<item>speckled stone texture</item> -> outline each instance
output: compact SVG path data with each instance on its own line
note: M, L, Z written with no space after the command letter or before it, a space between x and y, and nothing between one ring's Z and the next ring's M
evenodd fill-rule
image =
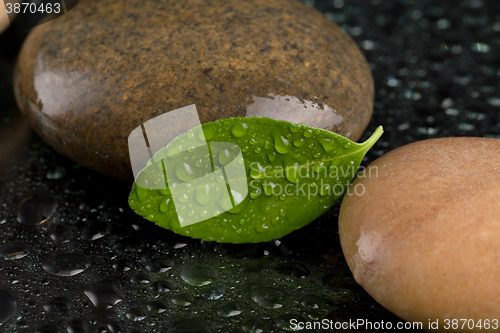
M357 282L384 307L403 319L412 322L424 322L424 328L430 332L447 332L446 319L468 318L475 323L500 316L500 288L498 281L500 255L498 251L500 203L498 199L500 195L500 140L491 138L440 138L415 142L391 151L369 165L370 172L354 181L353 186L363 188L363 195L345 195L339 214L339 234L345 258ZM457 332L482 332L483 328L470 326L458 327ZM427 326L429 321L434 322L438 320L439 326L432 330Z
M195 103L202 122L237 116L269 116L294 122L300 122L330 129L355 140L361 136L371 118L374 90L373 81L368 64L352 39L321 13L295 0L278 0L162 1L113 0L104 2L81 1L72 11L62 17L33 29L21 50L14 78L17 102L37 133L56 150L81 164L104 174L123 180L133 180L127 146L128 134L142 123L163 113Z

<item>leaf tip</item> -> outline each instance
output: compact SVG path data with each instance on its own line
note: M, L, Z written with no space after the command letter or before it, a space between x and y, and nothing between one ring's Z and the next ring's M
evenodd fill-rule
M377 142L384 132L383 127L384 126L378 126L371 136L365 141L362 145L366 147L366 150L368 150Z

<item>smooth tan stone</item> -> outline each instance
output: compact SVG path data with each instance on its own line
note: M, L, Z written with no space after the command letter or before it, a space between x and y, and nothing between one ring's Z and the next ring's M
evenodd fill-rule
M361 195L347 195L342 204L339 219L339 231L342 248L348 264L356 280L378 302L396 315L408 321L421 321L429 332L428 322L438 320L441 332L462 331L445 329L445 319L472 319L476 325L479 321L500 319L500 285L498 281L500 268L500 140L481 138L440 138L412 143L392 151L373 162L367 170L364 177L358 178L352 185L351 191L356 188ZM480 333L486 330L475 329Z
M108 1L82 1L72 10L61 17L33 29L22 48L15 73L16 99L36 132L59 152L90 168L122 180L132 180L132 175L126 140L131 131L146 121L166 112L193 104L197 107L202 122L237 116L266 116L330 129L355 140L361 136L371 117L374 91L372 76L367 62L351 38L322 14L298 1L282 0L159 1L112 0Z

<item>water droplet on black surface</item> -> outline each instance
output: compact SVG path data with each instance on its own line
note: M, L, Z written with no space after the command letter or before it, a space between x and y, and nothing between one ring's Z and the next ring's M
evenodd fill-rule
M108 224L104 222L99 221L97 222L93 222L84 229L81 234L81 238L85 240L92 241L99 239L109 234L110 232L110 228Z
M169 328L167 332L168 333L212 333L212 331L209 326L205 323L201 321L195 319L193 320L187 319L175 323L171 326Z
M255 288L252 292L252 298L256 303L265 308L270 309L276 309L281 308L284 304L285 298L287 297L287 293L279 288L261 286Z
M179 294L171 298L172 302L177 305L180 306L187 306L191 305L194 301L194 296L191 295L186 293L181 293L183 294Z
M118 280L112 279L106 279L96 283L92 285L84 291L85 295L89 298L94 306L98 309L103 310L107 310L112 309L115 305L123 300L125 296L122 290L121 285Z
M164 258L160 257L158 258L152 259L146 266L146 267L150 272L157 273L162 273L167 271L171 269L173 265L173 261L167 258Z
M20 201L17 207L17 218L18 222L22 224L31 226L39 224L45 221L53 215L57 209L58 203L56 199L48 195L37 194L30 196L25 198Z
M49 325L44 325L37 328L34 332L35 333L62 333L63 331L61 327L55 325L47 324Z
M85 324L82 320L77 318L72 320L68 323L67 330L68 333L89 333Z
M17 300L15 296L10 292L5 290L0 290L0 324L4 323L8 320L16 313L17 309Z
M241 327L242 328L244 332L255 333L264 333L269 330L267 330L267 324L263 319L257 318L250 318L242 322Z
M115 249L130 253L142 252L142 242L138 238L132 237L130 238L126 238L118 241L113 244L113 246Z
M282 263L277 265L276 264L275 270L276 272L281 274L288 275L300 278L304 278L308 276L310 273L306 266L304 264L296 263Z
M206 292L202 293L202 297L206 299L213 300L217 300L224 296L225 292L225 290L223 287L217 286L218 287L213 287L208 289Z
M127 332L121 323L116 322L112 322L108 324L107 327L109 331L109 332L114 333L127 333Z
M150 283L151 279L149 275L143 273L139 273L139 274L134 275L131 280L134 283L140 283L144 284L146 283Z
M49 301L43 306L44 310L50 313L56 313L63 314L68 313L71 306L68 299L64 297L55 297Z
M295 320L295 323L302 323L306 322L306 320L300 316L293 314L284 314L286 315L282 315L275 319L275 322L276 326L282 330L287 331L299 331L299 327L294 325L292 325L292 320Z
M6 260L11 260L20 259L24 257L30 252L31 248L31 246L23 242L13 242L5 245L1 248L0 249L0 258L2 258Z
M236 316L247 310L247 306L242 302L238 301L234 301L225 304L222 306L218 308L217 313L219 316L224 317L231 317Z
M126 313L127 318L133 321L141 321L146 318L147 314L144 310L136 308L132 308Z
M88 268L91 263L90 258L82 254L72 253L74 254L64 254L51 256L44 260L43 266L44 270L52 274L59 276L73 276L78 274L82 272Z
M156 281L150 285L150 290L154 292L167 292L171 290L172 290L173 287L171 283L167 281Z
M70 241L73 237L73 233L70 227L66 225L60 224L55 226L50 230L50 236L54 242L61 243L65 243Z
M152 301L148 306L148 310L153 313L161 313L165 312L168 308L168 306L165 302L161 301Z
M324 303L323 299L318 296L314 295L307 295L302 298L301 303L305 308L312 309L322 309L325 305L325 301Z
M187 283L194 286L203 286L211 283L217 279L218 275L216 268L208 264L200 263L194 263L185 267L181 272L181 278Z
M134 266L130 261L121 259L119 260L115 260L112 265L113 268L118 271L126 272L131 270L134 269Z

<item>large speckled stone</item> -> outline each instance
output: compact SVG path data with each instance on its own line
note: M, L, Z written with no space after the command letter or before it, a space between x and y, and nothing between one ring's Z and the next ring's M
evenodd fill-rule
M373 104L373 82L368 64L353 41L322 14L295 0L221 0L217 1L195 0L181 1L159 0L110 0L106 1L81 1L70 13L32 30L21 51L15 73L15 87L18 104L29 119L35 131L59 152L78 162L99 172L124 180L132 180L127 144L128 133L144 122L161 114L187 105L196 104L202 123L235 116L265 116L330 129L355 140L361 136L371 116Z
M348 264L357 282L382 305L403 319L415 322L422 322L424 330L431 332L469 331L484 332L484 328L472 324L489 320L490 325L500 318L500 285L497 280L500 275L500 140L488 138L440 138L413 143L394 150L373 162L362 177L353 182L350 193L344 197L339 217L339 231L342 248ZM459 327L451 328L453 318L458 321ZM462 319L471 319L464 326ZM429 320L436 325L429 328Z

